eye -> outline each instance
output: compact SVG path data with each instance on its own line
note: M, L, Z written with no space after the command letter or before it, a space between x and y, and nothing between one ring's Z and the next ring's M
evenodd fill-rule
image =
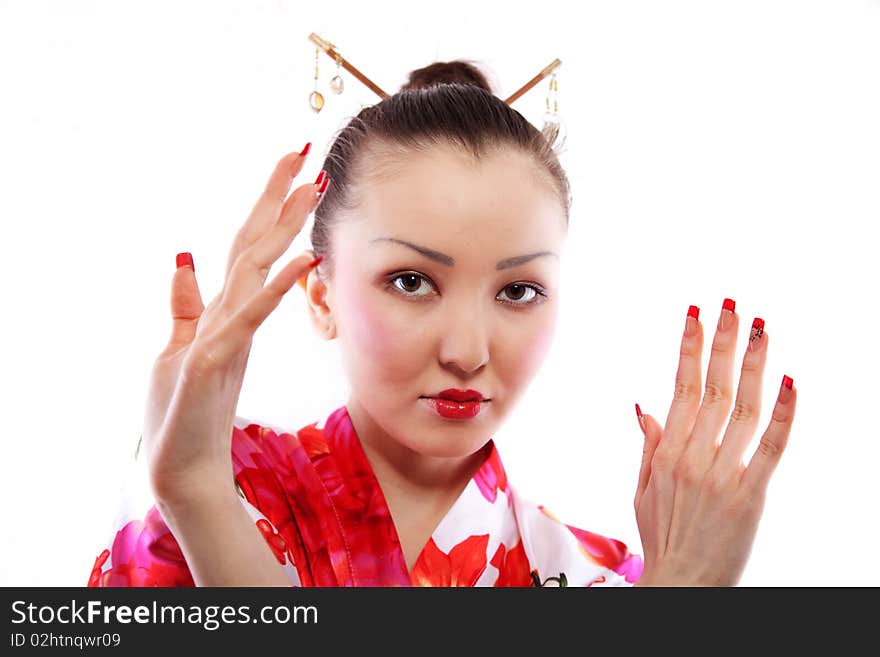
M418 274L412 273L405 273L396 276L389 281L389 284L393 285L397 290L401 290L405 296L416 297L422 297L427 296L427 293L421 294L414 293L422 287L421 282L427 282L426 278ZM400 285L397 284L398 280L402 282Z
M511 300L504 302L520 306L537 304L542 302L542 297L546 296L538 287L530 284L520 283L517 283L506 286L501 292L510 291L511 295L508 295Z
M537 285L522 283L517 283L506 286L499 294L500 300L509 305L518 306L537 305L543 301L546 295ZM387 283L405 297L418 298L426 297L431 294L430 290L419 292L419 290L425 290L425 285L433 287L432 283L423 275L412 272L395 275ZM502 298L505 295L507 299Z

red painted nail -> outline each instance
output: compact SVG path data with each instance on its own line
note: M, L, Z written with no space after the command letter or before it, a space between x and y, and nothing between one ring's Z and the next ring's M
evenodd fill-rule
M756 317L753 321L752 328L753 329L759 329L763 331L764 327L764 320L761 318Z
M309 267L313 268L314 267L318 265L324 258L324 256L322 255L316 258L310 263Z
M323 169L319 174L315 181L314 185L321 185L326 176L326 173Z
M723 310L727 310L731 312L735 312L735 301L729 298L725 298L723 304Z
M642 412L638 403L636 403L635 408L639 425L641 430L646 433L645 423Z
M302 157L307 155L310 151L312 144L311 142L308 142L305 146L300 153L301 158Z
M194 269L194 265L193 260L191 253L187 252L183 252L176 255L176 266L178 270L180 267L188 265Z
M791 390L793 385L793 379L790 377L786 375L783 376L782 385L785 387Z
M319 193L323 193L326 189L328 186L330 182L330 178L326 176L317 192Z
M688 317L692 317L698 320L700 311L699 307L694 305L690 305L688 311Z

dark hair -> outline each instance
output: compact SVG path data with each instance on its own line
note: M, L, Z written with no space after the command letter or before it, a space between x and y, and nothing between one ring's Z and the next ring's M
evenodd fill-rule
M367 179L377 180L393 175L402 160L412 152L425 152L442 145L450 145L470 154L476 160L495 149L512 148L529 154L547 174L547 180L558 192L567 224L571 202L569 182L552 146L542 132L493 93L485 76L471 63L458 60L450 62L437 62L412 72L400 91L375 105L365 107L336 135L323 166L331 181L316 211L310 238L314 252L325 257L318 269L330 276L333 270L333 255L330 251L330 234L335 219L341 210L352 210L357 204L356 185Z
M420 69L415 70L410 73L408 82L401 87L401 91L428 87L440 84L458 83L475 85L491 93L493 92L484 74L471 63L460 60L449 62L436 62Z

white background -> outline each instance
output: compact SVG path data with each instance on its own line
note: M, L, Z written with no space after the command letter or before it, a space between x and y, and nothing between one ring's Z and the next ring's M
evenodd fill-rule
M0 2L0 233L2 296L3 523L0 538L0 585L84 585L120 504L127 465L140 432L149 369L170 334L169 293L176 252L191 250L206 303L219 290L231 238L246 217L279 157L311 140L316 144L300 180L315 179L333 133L375 95L345 72L346 92L336 97L326 89L335 65L322 53L320 83L328 102L320 116L308 109L315 50L306 37L316 31L387 92L397 91L409 71L437 60L472 58L489 70L498 95L507 97L558 56L560 108L569 138L562 159L573 182L574 203L564 269L562 316L554 348L515 414L495 437L513 483L568 522L640 546L632 505L642 443L632 404L664 421L670 404L686 307L700 305L706 333L704 370L722 298L735 298L741 318L737 371L753 316L763 316L770 339L758 438L766 427L782 374L792 375L800 397L791 440L770 486L763 518L742 585L879 585L877 501L877 229L880 206L880 2L846 0L534 3L451 1L423 5L409 2L20 2ZM334 347L311 333L301 289L296 286L257 333L237 413L293 429L319 419L344 402L347 389ZM540 127L547 80L513 105ZM281 262L306 249L311 220Z

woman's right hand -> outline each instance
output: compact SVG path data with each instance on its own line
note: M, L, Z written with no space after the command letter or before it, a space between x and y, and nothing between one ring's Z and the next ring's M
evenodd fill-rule
M228 259L224 285L220 293L205 308L192 266L187 266L187 254L181 254L172 284L171 305L173 328L169 343L156 360L150 378L142 440L147 460L151 487L158 502L168 504L232 487L231 443L236 409L254 333L299 278L307 274L314 257L309 251L290 261L269 283L264 285L272 264L285 252L317 204L329 181L323 171L316 183L301 185L285 200L294 177L301 171L309 145L300 153L292 152L281 159L251 214L236 235Z

